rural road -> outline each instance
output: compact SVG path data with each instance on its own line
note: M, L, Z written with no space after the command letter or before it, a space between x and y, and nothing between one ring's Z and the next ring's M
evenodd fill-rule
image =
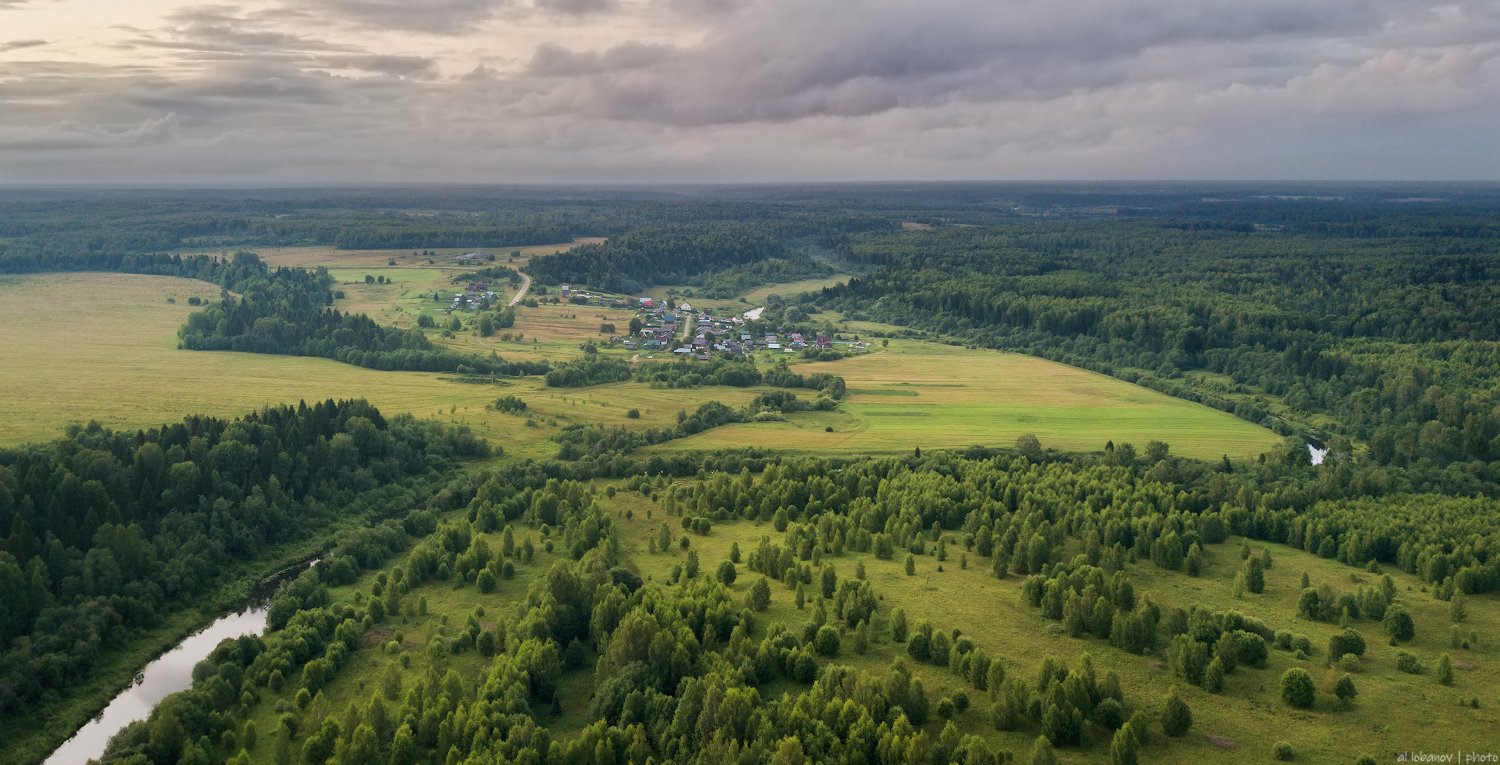
M532 279L528 274L517 271L523 280L523 284L516 294L510 300L507 306L515 306L522 300L528 291L532 283Z

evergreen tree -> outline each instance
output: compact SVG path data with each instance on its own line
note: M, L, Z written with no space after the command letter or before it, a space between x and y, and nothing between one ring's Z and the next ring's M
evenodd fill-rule
M1137 765L1137 742L1131 723L1127 722L1115 732L1110 745L1110 756L1112 765Z

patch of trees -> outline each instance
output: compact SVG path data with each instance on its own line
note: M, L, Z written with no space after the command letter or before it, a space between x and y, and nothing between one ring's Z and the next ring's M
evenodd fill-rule
M148 431L115 432L92 423L51 444L0 451L0 623L0 713L19 714L44 694L67 691L109 650L213 592L237 563L258 563L279 543L308 537L339 518L389 513L411 506L455 458L485 455L489 448L466 430L445 428L405 416L388 420L363 400L271 407L232 421L199 416Z
M687 388L703 385L723 385L735 387L753 387L761 384L785 388L802 388L816 390L832 400L842 399L846 392L844 380L840 377L826 373L804 375L793 372L783 361L763 371L753 360L734 358L716 358L706 362L685 359L670 363L636 365L633 374L635 380L662 387Z
M594 354L586 354L581 358L556 365L546 372L544 379L548 387L584 387L628 380L632 375L630 364L622 360L605 357Z

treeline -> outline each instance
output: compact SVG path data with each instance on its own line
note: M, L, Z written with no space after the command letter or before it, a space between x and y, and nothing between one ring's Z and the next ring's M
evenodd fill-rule
M760 394L742 409L733 409L717 401L710 401L701 405L690 415L684 410L679 410L675 426L644 429L634 429L618 426L572 424L565 427L552 438L560 445L558 460L605 460L643 447L683 438L730 423L782 420L785 413L807 410L814 407L789 392L776 391Z
M405 416L389 420L363 400L272 407L233 421L198 416L150 431L114 432L95 425L71 430L66 438L48 445L0 450L0 621L0 714L21 715L45 694L61 693L85 676L96 661L143 630L159 625L166 616L214 590L232 563L258 561L279 543L308 537L338 519L385 513L413 504L456 458L487 455L488 447L465 430L445 428Z
M584 284L599 289L623 293L635 293L655 284L681 284L703 273L784 256L785 250L779 238L765 227L744 223L717 223L713 224L644 227L613 237L601 244L584 244L562 253L534 258L528 265L528 271L542 282Z
M478 225L441 218L435 219L409 218L402 220L360 221L355 224L334 226L305 222L298 227L302 235L316 244L330 244L340 249L415 249L481 247L514 247L570 242L575 236L568 226L555 224L511 225ZM294 232L278 232L281 237L295 236Z
M763 371L752 359L717 358L704 362L685 359L670 363L630 364L621 360L586 353L581 359L556 365L544 375L548 387L581 387L632 380L662 387L687 388L709 385L721 385L735 387L754 387L760 385L814 390L832 400L842 399L847 391L842 377L826 373L801 374L791 371L784 361Z
M880 270L822 294L823 306L935 332L971 343L1022 351L1094 369L1215 406L1286 432L1323 432L1369 443L1368 456L1381 464L1449 463L1500 460L1500 399L1481 382L1500 371L1500 317L1489 307L1500 279L1500 261L1482 244L1416 228L1403 237L1361 238L1181 227L1151 222L1070 223L951 229L856 239L852 258Z

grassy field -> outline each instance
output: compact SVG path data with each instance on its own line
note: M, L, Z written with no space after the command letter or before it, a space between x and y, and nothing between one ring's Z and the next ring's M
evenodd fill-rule
M460 383L437 374L375 371L324 359L240 353L194 352L176 348L176 331L195 308L186 305L188 296L216 297L218 288L202 282L166 277L105 274L71 274L0 279L0 445L55 438L69 422L96 420L113 427L147 427L194 414L235 416L265 405L328 398L365 397L389 414L407 412L434 420L468 425L511 453L539 457L552 456L556 447L546 439L569 422L598 422L650 428L673 423L678 409L691 410L710 398L735 407L747 402L756 391L733 388L673 390L628 383L585 389L548 389L536 377L501 385ZM525 425L527 419L486 408L499 396L512 393L528 401L534 426ZM643 412L638 421L624 418L629 407Z
M769 284L746 293L743 298L754 305L762 303L772 294L787 297L805 292L811 292L839 285L851 278L849 274L837 274L828 277L781 283Z
M971 445L1009 446L1023 433L1036 433L1044 447L1066 450L1098 450L1109 440L1143 445L1150 440L1166 441L1178 454L1207 459L1255 456L1277 442L1277 435L1231 415L1101 375L1033 357L907 340L892 340L888 348L838 361L796 365L799 373L826 372L843 376L849 389L848 401L837 411L793 416L788 422L730 425L660 447L671 449L766 447L798 452L895 453L922 448L959 448Z
M940 565L932 555L918 556L915 576L905 575L902 556L886 562L867 555L825 556L842 577L852 577L860 561L882 602L876 628L882 631L891 608L903 607L912 623L925 618L937 628L958 628L993 656L1003 657L1010 675L1032 679L1048 655L1075 666L1083 653L1091 655L1099 675L1111 670L1119 673L1128 702L1156 715L1174 684L1194 711L1195 725L1186 738L1163 745L1159 727L1141 763L1272 762L1271 745L1281 739L1294 745L1300 762L1348 763L1361 751L1377 755L1377 762L1390 762L1397 751L1451 752L1458 747L1485 752L1500 724L1494 692L1500 673L1488 643L1451 653L1459 670L1453 687L1438 684L1431 669L1448 646L1448 605L1433 598L1415 577L1389 571L1417 624L1417 638L1401 648L1417 655L1428 670L1416 676L1399 672L1379 623L1355 622L1369 644L1361 670L1353 675L1360 695L1350 709L1339 709L1326 684L1323 649L1337 625L1298 619L1295 603L1302 572L1343 592L1378 581L1377 576L1285 546L1269 545L1274 561L1264 594L1234 597L1230 582L1240 563L1237 538L1207 548L1203 574L1196 578L1143 563L1127 567L1138 596L1149 594L1164 610L1198 603L1218 610L1235 609L1310 638L1319 653L1304 662L1274 648L1266 669L1240 668L1228 676L1225 691L1216 697L1172 675L1161 654L1135 656L1095 639L1071 639L1022 601L1020 576L998 581L988 573L988 560L970 553L968 568L960 568L961 543L949 537L949 560ZM681 529L658 508L651 518L635 506L632 519L617 517L625 552L632 556L643 577L660 583L686 553L675 546L666 553L648 554L646 538L664 521L681 537ZM729 522L716 524L708 536L690 535L703 571L712 572L736 542L746 555L764 537L781 538L769 524ZM976 733L1024 758L1037 731L996 732L987 724L982 701L956 719L963 733ZM1279 677L1291 666L1305 667L1320 684L1318 704L1311 710L1292 710L1279 700ZM1473 628L1485 642L1500 626L1500 601L1489 596L1471 598L1465 632ZM846 650L837 661L882 673L904 650L886 637L864 658ZM808 618L794 607L790 590L775 582L769 618L799 628ZM941 688L961 689L963 685L947 670L915 665L934 702ZM1107 761L1107 740L1087 750L1060 750L1061 762ZM733 589L742 596L759 576L742 565ZM1482 701L1478 710L1463 704L1475 696ZM636 503L646 500L621 493L618 498ZM933 736L942 728L939 721L929 724ZM984 694L968 689L972 699Z
M499 330L489 338L480 337L471 331L445 339L433 336L434 340L461 352L489 354L492 350L507 358L561 361L580 356L580 345L590 340L603 343L613 336L629 334L629 321L635 314L633 310L593 306L542 303L535 307L517 306L515 324L512 328ZM616 332L607 334L600 331L600 326L607 323L616 325Z

